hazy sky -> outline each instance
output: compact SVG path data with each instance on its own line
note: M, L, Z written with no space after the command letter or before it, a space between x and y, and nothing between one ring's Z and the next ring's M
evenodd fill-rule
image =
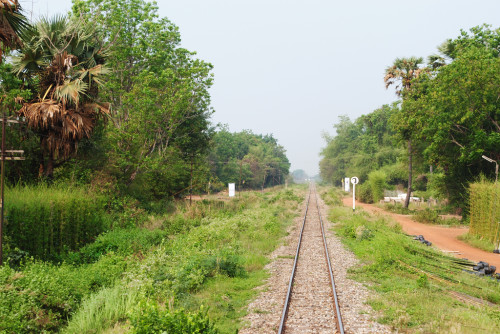
M337 122L339 115L348 115L352 120L396 99L392 88L385 90L383 79L385 69L398 57L420 56L428 57L444 39L458 37L460 30L487 23L496 28L500 25L500 0L467 1L463 0L384 1L286 0L244 0L159 0L160 16L165 16L180 27L183 47L198 53L198 57L214 65L215 84L211 90L212 105L216 111L212 119L214 123L228 124L232 132L249 129L256 133L273 134L285 148L292 165L291 170L304 169L310 176L318 172L319 153L326 143L322 138L322 132L334 133L333 124ZM20 0L29 15L33 7L33 16L67 12L71 6L71 0Z

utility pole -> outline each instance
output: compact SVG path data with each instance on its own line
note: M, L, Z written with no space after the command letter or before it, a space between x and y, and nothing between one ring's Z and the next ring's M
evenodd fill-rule
M3 236L4 214L4 196L5 160L24 160L24 157L14 156L16 154L22 154L25 152L22 150L5 150L6 140L6 123L22 123L21 121L12 119L7 119L6 115L5 110L2 110L2 116L1 120L2 124L2 137L1 141L0 164L0 225L0 266L4 265L3 264Z

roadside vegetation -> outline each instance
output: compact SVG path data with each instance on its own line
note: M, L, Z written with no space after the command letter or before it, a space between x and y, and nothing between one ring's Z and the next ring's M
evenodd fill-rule
M288 178L290 165L284 149L271 134L255 134L249 131L231 133L227 126L211 124L212 109L209 91L214 79L213 66L182 47L179 28L165 17L160 17L157 3L143 0L74 0L70 13L32 21L25 16L17 0L0 0L0 111L16 123L6 129L7 150L24 151L24 161L8 161L5 168L5 220L3 232L3 265L0 269L0 333L97 333L106 332L233 333L238 329L248 301L265 277L266 256L279 242L304 195L301 189L282 189ZM237 183L238 197L231 199L209 195L227 189L227 183ZM183 200L189 195L196 195L192 203Z
M336 189L321 190L322 196L329 205L329 220L336 224L334 228L335 232L346 246L361 260L361 264L350 270L350 277L365 283L376 293L369 303L375 310L380 312L377 321L388 325L399 332L452 333L487 333L496 331L500 324L500 290L498 281L487 277L479 277L463 270L472 270L468 261L450 257L439 251L426 246L414 240L402 232L400 225L386 218L374 217L358 208L354 214L350 208L339 205L341 193Z
M220 202L207 199L188 206L179 205L170 214L147 216L140 225L114 229L99 235L95 241L74 252L68 252L60 263L45 262L31 258L24 258L16 265L7 265L0 268L0 329L8 333L37 333L41 332L86 333L106 332L111 329L134 333L150 333L157 330L166 330L173 333L199 332L204 333L234 333L241 325L239 318L244 316L248 302L257 292L254 288L261 285L267 276L264 267L268 261L267 256L280 242L305 196L305 188L275 189L264 192L246 192L231 201Z

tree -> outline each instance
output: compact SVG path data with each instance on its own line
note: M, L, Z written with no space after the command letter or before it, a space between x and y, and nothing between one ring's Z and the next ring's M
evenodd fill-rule
M21 8L17 0L0 0L0 64L3 60L3 55L7 49L19 48L22 44L20 37L29 26L27 20L21 12Z
M471 180L480 173L493 174L493 169L480 156L485 155L495 160L500 160L500 109L498 105L498 93L500 89L500 60L487 50L473 46L462 52L449 64L440 68L421 90L427 91L421 100L422 108L415 116L420 128L419 139L427 144L423 152L429 162L439 165L444 169L452 202L458 203L465 190L466 181Z
M192 165L197 178L209 177L208 166L204 158L207 154L212 131L209 120L213 111L210 105L210 95L208 91L213 82L212 65L195 57L195 53L180 47L180 35L177 27L166 18L159 18L157 3L141 0L75 0L73 7L74 15L99 26L100 36L109 52L107 63L113 70L101 92L112 103L114 112L111 118L112 124L107 131L107 143L110 147L108 173L118 180L122 190L147 200L159 199L166 196L181 196L185 188L190 186Z
M399 112L399 103L393 105L385 105L378 109L366 115L363 115L353 122L346 116L341 116L338 123L334 125L336 132L336 136L324 135L327 144L321 153L322 157L320 164L321 178L337 185L341 185L341 181L344 177L357 176L362 180L366 180L368 175L371 171L375 170L396 164L398 158L401 154L401 150L393 148L392 138L393 132L388 122L394 114ZM399 178L392 178L391 184L400 182Z
M109 105L98 101L99 87L103 85L102 77L107 71L104 66L105 55L99 41L95 39L95 30L92 25L84 23L76 18L69 19L63 16L57 16L51 19L42 19L31 28L24 38L23 48L14 58L14 68L17 74L25 80L25 84L34 92L35 98L25 103L18 112L19 116L25 117L28 125L40 138L42 153L40 160L40 174L52 178L54 167L65 161L76 152L80 141L90 137L100 117L109 114Z
M424 70L420 66L423 62L423 58L412 57L408 58L397 58L392 65L386 69L385 74L384 81L387 88L392 85L396 85L396 96L403 96L403 103L402 112L412 112L409 110L405 110L404 102L405 100L405 93L409 94L411 90L413 80L418 77ZM412 184L413 161L412 132L411 127L401 124L399 124L404 126L398 126L398 132L402 134L403 139L406 140L408 149L408 183L407 194L404 206L408 207L412 189L411 190Z
M210 162L213 167L213 172L223 184L244 182L245 187L250 188L257 189L285 183L285 178L288 174L290 165L284 149L272 135L257 135L247 130L236 133L229 132L227 126L223 126L213 137L212 149L209 156Z

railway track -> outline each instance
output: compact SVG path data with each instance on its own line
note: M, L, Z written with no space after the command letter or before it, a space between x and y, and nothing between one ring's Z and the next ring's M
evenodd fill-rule
M312 185L308 196L306 208L299 237L295 258L280 323L278 334L287 333L344 333L344 329L330 260L325 235L324 226L319 207L315 186Z

